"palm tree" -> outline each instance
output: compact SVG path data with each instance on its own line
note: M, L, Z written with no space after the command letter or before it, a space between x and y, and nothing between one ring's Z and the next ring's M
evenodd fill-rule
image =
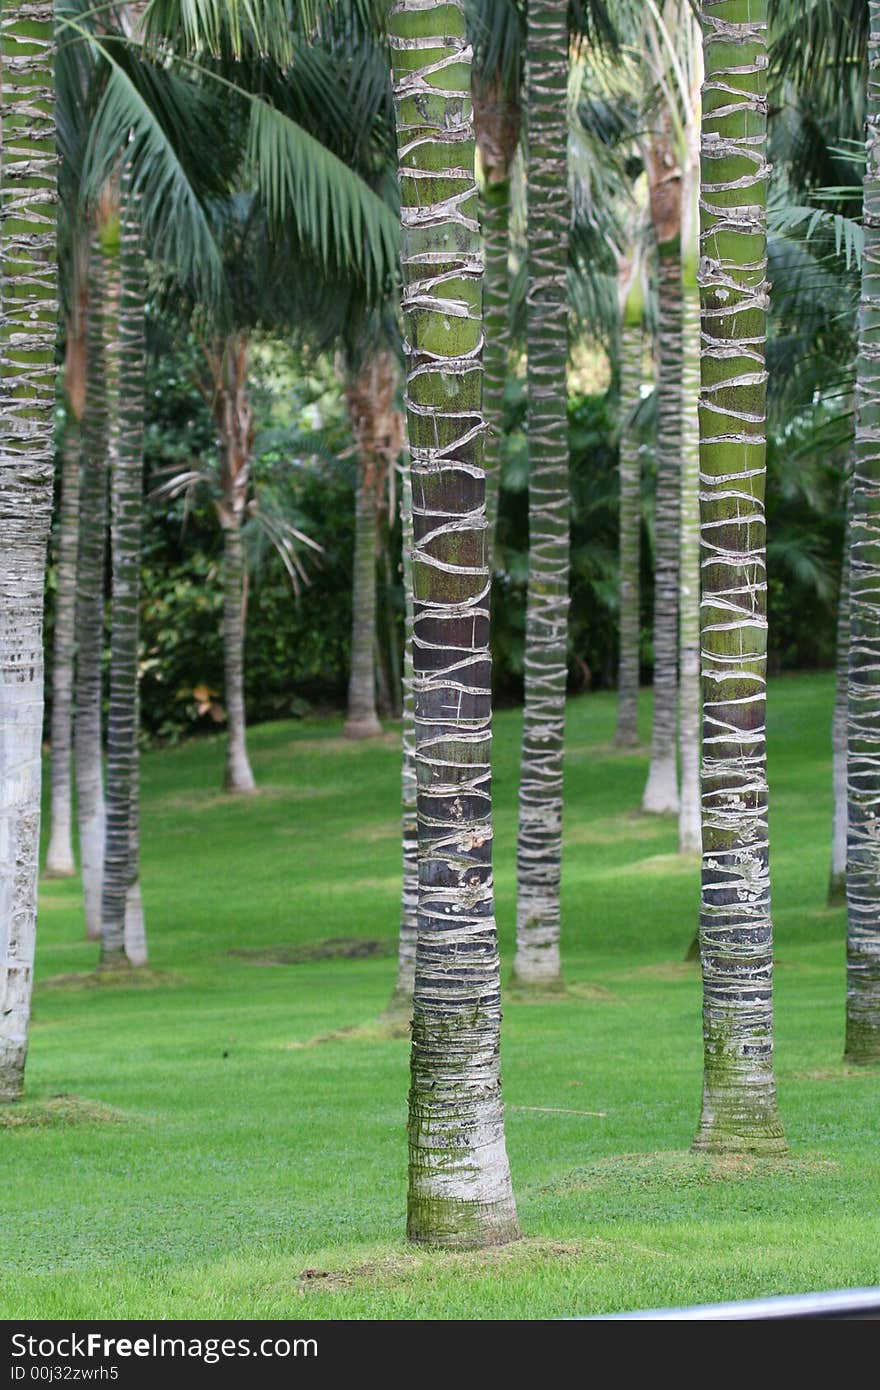
M412 487L409 462L405 459L402 467L400 505L405 612L405 637L402 684L403 688L401 791L402 813L402 883L397 976L394 990L386 1015L391 1023L401 1017L410 1020L414 985L418 926L417 920L419 887L418 850L417 787L415 754L415 712L413 638L414 610L412 575L413 526Z
M500 979L491 862L489 576L486 556L485 478L481 464L481 261L470 93L470 59L461 0L434 8L415 0L398 0L389 19L399 144L408 418L413 496L414 673L419 860L418 940L413 1007L409 1131L408 1237L413 1241L454 1247L499 1244L517 1237L518 1229L505 1145L500 1083Z
M115 220L106 212L102 229L92 231L88 265L89 301L87 340L88 373L84 421L79 508L80 514L75 623L77 654L75 696L76 700L75 753L78 831L87 937L97 941L101 935L101 903L105 822L102 744L102 669L104 646L104 577L107 517L109 414L106 340L113 335L110 272L114 251L105 249L100 232Z
M880 493L880 455L878 449L877 353L880 336L876 307L880 283L880 0L869 0L866 162L864 182L864 233L856 392L856 447L851 489L850 572L849 717L848 728L847 975L846 1058L859 1063L880 1061L880 928L877 921L880 902L880 852L876 830L880 791L876 754L880 714L876 677L880 640L877 594L880 583L880 554L877 537L878 497Z
M566 369L568 352L566 280L570 210L567 169L568 9L563 0L549 0L529 6L527 38L529 152L528 161L528 273L526 335L528 366L529 522L530 533L525 665L525 698L519 802L517 937L514 978L524 984L552 989L560 987L560 898L562 839L562 764L567 663L569 548L569 498Z
M766 370L764 351L768 297L766 274L766 0L704 0L701 11L706 75L703 91L700 274L702 322L700 417L703 696L701 957L703 980L704 1079L702 1112L695 1143L697 1149L778 1153L786 1147L778 1116L773 1069L772 956L765 736L766 645L767 641L764 503Z
M632 426L632 418L641 397L644 339L643 318L644 294L641 282L642 259L637 241L633 236L628 254L620 258L619 285L620 322L619 347L619 453L620 498L619 503L619 587L620 645L615 743L622 747L638 743L638 705L640 658L641 465L639 447Z
M835 699L832 723L832 777L834 802L832 832L832 850L827 902L828 906L843 906L846 901L846 872L848 829L848 791L847 758L850 632L851 497L851 492L848 479L844 532L844 542L839 589L838 607Z
M22 1092L27 1051L36 927L40 816L43 673L43 606L46 554L52 507L57 301L57 263L55 227L56 171L53 72L53 0L33 0L25 9L5 6L0 17L0 56L3 72L0 201L0 277L4 291L0 324L0 528L0 748L0 922L0 1101L18 1100Z
M143 492L144 369L144 270L136 202L132 196L128 172L123 173L121 195L118 381L112 461L112 598L111 661L107 761L106 833L102 884L101 965L118 965L124 960L135 965L146 964L146 940L138 878L137 803L138 715L138 648L141 556L140 535Z

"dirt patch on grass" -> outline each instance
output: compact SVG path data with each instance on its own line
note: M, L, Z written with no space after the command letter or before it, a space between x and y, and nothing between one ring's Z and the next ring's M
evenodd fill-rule
M646 874L666 876L679 875L693 875L698 872L700 865L700 856L695 854L684 854L674 853L658 855L628 863L625 870L629 874ZM619 876L621 869L617 866L611 869L603 871L602 876Z
M66 1094L60 1094L41 1101L26 1101L0 1107L0 1129L62 1127L123 1123L128 1117L125 1113L104 1103Z
M44 885L41 885L39 896L38 910L40 914L47 911L62 910L77 910L82 908L82 896L78 893L60 895L56 894L50 894L44 890ZM59 882L55 880L46 880L46 882Z
M544 1190L556 1193L577 1193L609 1188L698 1187L717 1182L759 1180L764 1182L780 1176L803 1176L813 1173L837 1172L840 1165L833 1161L812 1155L791 1155L769 1158L745 1154L705 1155L677 1152L616 1155L575 1170L563 1180Z
M856 1078L873 1077L876 1081L880 1076L880 1068L869 1066L855 1066L841 1063L837 1065L799 1071L792 1073L790 1079L800 1081L823 1081L838 1082Z
M314 1036L304 1041L292 1041L283 1045L285 1050L297 1051L332 1042L384 1042L404 1039L409 1040L411 1031L409 1019L402 1016L381 1016L374 1021L357 1025L353 1025Z
M359 842L368 843L374 843L387 840L398 841L401 837L401 824L399 818L391 821L358 827L346 832L344 838Z
M88 972L77 972L57 975L37 983L36 989L63 990L138 990L169 987L186 983L185 978L172 972L156 970L145 967L115 967L107 970L96 969Z
M617 845L623 843L652 840L666 834L667 828L662 819L634 814L579 824L567 825L564 834L565 843L571 845Z
M158 799L154 804L159 812L166 810L176 811L203 812L245 803L286 800L299 802L331 797L339 794L337 789L323 785L305 785L293 783L285 785L259 785L254 793L245 796L211 788L168 794Z
M511 984L504 989L503 998L505 1003L533 1005L581 1002L624 1004L624 1000L607 987L589 982L574 982L557 989L531 988L525 985Z
M683 960L666 961L635 967L615 973L615 979L655 979L663 981L693 980L699 978L700 970L699 960Z
M477 1277L492 1272L526 1268L535 1264L575 1259L584 1255L587 1246L592 1243L528 1238L504 1246L480 1251L447 1251L443 1250L405 1251L392 1251L372 1261L348 1268L333 1269L307 1268L300 1272L297 1281L298 1292L303 1296L347 1290L362 1284L395 1285L425 1276L431 1278L439 1273L452 1273L465 1277Z
M280 945L272 947L229 950L228 955L245 961L256 966L277 966L296 965L334 959L370 959L393 955L392 943L384 940L361 938L337 937L310 943Z
M338 735L333 735L322 738L310 738L294 739L275 751L293 754L300 753L347 753L351 756L377 748L399 749L401 738L400 730L390 729L375 737L360 739L351 739Z

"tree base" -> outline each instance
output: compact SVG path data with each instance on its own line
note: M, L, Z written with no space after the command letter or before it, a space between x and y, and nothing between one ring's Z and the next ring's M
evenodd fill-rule
M527 995L533 998L546 997L555 997L566 993L566 985L561 973L551 976L541 976L534 978L521 974L515 967L510 977L508 988L513 993L521 995Z
M676 766L674 762L657 764L652 762L641 805L642 811L647 814L678 814L680 810Z
M97 969L99 973L106 974L114 972L127 971L133 969L132 964L126 956L124 949L120 949L111 951L102 951Z
M52 860L47 857L43 872L43 877L48 880L71 878L76 875L76 867L72 860L68 861L56 861Z
M639 746L639 738L637 730L618 730L615 734L613 741L613 747L618 748L632 749Z
M830 876L826 903L829 908L836 908L846 905L846 871Z
M494 1208L481 1204L443 1198L422 1199L415 1204L411 1197L408 1211L407 1240L423 1247L447 1250L474 1250L502 1246L519 1240L521 1235L513 1203L503 1203Z
M396 988L386 1008L379 1016L378 1023L382 1026L388 1028L393 1035L402 1037L409 1036L411 1028L413 1009L412 991Z
M343 731L344 737L353 740L361 740L381 736L384 731L377 717L372 716L367 718L347 719Z
M788 1145L780 1128L777 1133L771 1130L765 1133L737 1134L713 1128L705 1131L699 1130L690 1150L696 1154L737 1155L750 1155L758 1157L780 1157L788 1154Z
M26 1049L16 1045L8 1050L0 1059L0 1104L13 1104L18 1102L23 1098L24 1084L24 1072L26 1053Z
M872 1026L847 1018L844 1061L855 1065L868 1067L880 1064L880 1026Z

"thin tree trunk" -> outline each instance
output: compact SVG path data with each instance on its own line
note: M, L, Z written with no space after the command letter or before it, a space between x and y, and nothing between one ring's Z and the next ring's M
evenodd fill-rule
M413 679L413 605L412 552L413 540L412 487L409 462L405 461L402 472L400 508L405 606L405 636L403 681L402 769L401 773L403 866L397 979L388 1014L411 1016L416 957L418 893L419 887L418 852L417 796L415 756L415 709Z
M880 836L876 833L880 811L880 766L877 755L880 731L880 525L880 303L880 2L869 0L866 167L863 196L864 245L857 368L855 461L852 485L848 762L847 963L846 1057L853 1062L870 1063L880 1061Z
M766 472L766 385L765 352L768 287L766 276L766 0L702 0L706 80L703 91L700 274L702 321L700 420L703 696L701 957L703 981L704 1074L702 1111L694 1148L702 1150L777 1153L786 1148L777 1108L773 1068L772 958L765 727L767 629L764 496Z
M106 258L95 233L89 257L88 387L85 407L81 467L79 543L77 566L76 623L77 659L75 741L77 817L87 936L92 940L101 939L101 904L105 818L102 757L102 666L104 639L104 574L107 521L108 411L108 388L105 337L108 291Z
M850 632L851 480L847 477L844 540L841 569L838 610L835 700L832 724L832 778L834 799L831 864L827 900L828 907L843 906L846 901L846 868L848 817L847 758L847 728Z
M353 574L351 662L345 735L354 739L374 737L382 732L376 709L376 562L378 491L380 472L376 443L376 417L381 407L379 398L385 372L390 373L390 353L380 352L370 356L362 371L346 377L346 396L358 453Z
M493 572L502 465L503 415L510 346L508 311L510 289L509 252L510 170L520 138L520 107L515 93L505 91L500 77L488 83L473 74L473 102L475 134L484 180L481 196L481 215L485 264L483 289L484 363L483 410L487 428L484 443L484 466L486 477L487 542L490 576Z
M414 673L419 859L418 935L412 1035L409 1141L408 1236L412 1241L459 1248L501 1244L519 1236L505 1144L500 1078L500 973L493 901L491 795L490 584L486 552L485 481L480 452L483 429L481 407L482 271L470 96L470 62L462 0L437 7L422 0L397 0L390 17L400 169L408 416L413 494Z
M517 938L513 977L520 983L553 989L561 986L560 935L564 729L569 595L569 469L566 373L568 348L566 271L570 205L566 167L568 50L567 5L564 0L535 0L528 15L528 272L526 332L528 367L529 526L530 534L525 660L525 700L519 800Z
M683 854L699 853L701 848L700 787L700 611L699 420L697 407L700 379L700 308L695 258L692 266L686 267L683 324L683 404L681 434L681 491L679 603L680 655L679 720L679 738L681 769L681 786L679 816L679 852Z
M243 543L241 531L247 502L252 436L252 416L248 384L249 343L246 336L232 333L210 353L215 386L214 411L220 445L223 500L218 508L224 543L223 579L224 591L223 636L227 741L224 788L236 794L252 794L256 787L247 752L244 682L244 666L246 603L246 581Z
M677 765L678 605L682 398L682 293L680 247L681 209L681 170L661 136L652 147L650 166L650 203L658 244L658 406L657 481L654 536L653 705L652 743L649 773L642 801L642 811L653 813L677 812L679 808Z
M57 314L57 266L55 224L56 172L53 74L53 6L50 0L31 0L27 6L4 6L0 23L0 60L2 64L2 150L0 154L0 277L3 300L0 322L0 1101L15 1101L22 1095L27 1048L35 946L39 849L43 699L43 604L47 544L51 518L54 462L55 370L54 360Z
M51 792L50 837L46 859L46 873L55 877L67 877L75 873L72 839L72 751L76 578L79 519L79 489L81 442L80 420L71 408L67 418L63 453L57 563L57 583L53 648L51 740Z
M110 695L108 732L106 828L102 898L102 965L111 966L129 959L126 950L127 918L137 918L137 864L132 862L132 819L137 810L138 713L138 659L143 479L144 384L144 294L143 267L136 213L124 178L121 220L119 339L119 370L112 456L112 607ZM145 937L142 921L135 927L137 963L145 963Z
M620 337L619 466L619 624L620 642L615 743L620 746L632 746L638 743L638 705L640 662L640 559L641 537L641 470L639 449L631 425L631 418L640 398L643 343L641 312L629 314L625 307Z

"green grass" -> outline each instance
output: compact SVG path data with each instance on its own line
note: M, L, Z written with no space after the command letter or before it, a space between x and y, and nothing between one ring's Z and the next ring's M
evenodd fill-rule
M773 682L769 702L772 870L778 947L777 1056L781 1107L791 1152L783 1162L725 1162L688 1155L700 1104L699 973L681 962L693 931L698 898L697 867L676 857L674 823L636 816L647 757L612 751L614 697L593 695L570 703L568 729L564 947L566 976L580 992L552 1004L506 1001L503 1048L508 1144L525 1241L486 1255L432 1254L405 1246L407 1043L372 1030L329 1036L376 1020L391 993L398 908L398 755L394 731L379 745L343 743L339 723L276 724L253 730L251 745L261 796L240 802L220 795L223 743L205 740L143 758L143 874L152 970L142 981L93 983L96 948L85 943L77 884L44 883L27 1101L0 1130L0 1314L5 1317L553 1316L880 1282L878 1075L843 1068L844 914L824 910L829 851L831 679L813 675ZM504 971L512 961L518 713L503 712L496 724L497 884ZM320 959L312 947L326 938L379 941L378 954Z

